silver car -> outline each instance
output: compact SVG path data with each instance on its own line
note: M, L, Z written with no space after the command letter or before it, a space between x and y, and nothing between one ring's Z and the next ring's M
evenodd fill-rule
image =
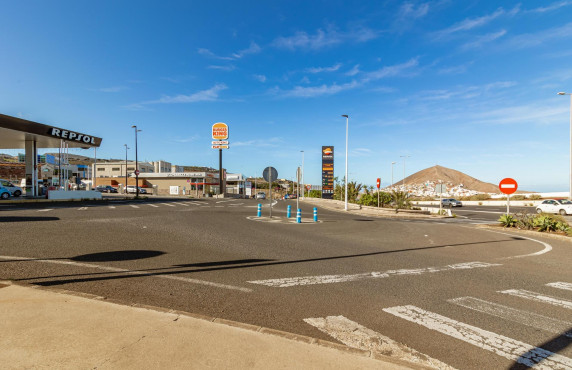
M442 199L441 202L442 206L458 207L462 207L462 202L452 198L447 198L449 199Z
M256 195L256 199L264 199L266 198L266 194L263 192L258 192Z

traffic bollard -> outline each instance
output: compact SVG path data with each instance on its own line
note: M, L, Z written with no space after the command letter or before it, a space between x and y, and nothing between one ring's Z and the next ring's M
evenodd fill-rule
M314 207L313 210L313 217L315 222L319 221L318 220L318 214L317 207Z
M257 217L261 217L262 210L261 207L262 209L262 204L258 204L257 213Z
M291 216L291 205L288 205L287 208L287 218L290 218Z
M297 212L296 221L297 223L301 223L301 209L298 209Z

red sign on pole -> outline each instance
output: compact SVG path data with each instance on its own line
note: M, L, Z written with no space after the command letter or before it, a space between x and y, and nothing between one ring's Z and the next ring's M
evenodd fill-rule
M377 189L380 189L380 178L377 178Z
M506 178L502 180L501 180L499 184L499 188L501 192L508 195L513 193L517 191L518 186L516 181L514 179L510 178Z

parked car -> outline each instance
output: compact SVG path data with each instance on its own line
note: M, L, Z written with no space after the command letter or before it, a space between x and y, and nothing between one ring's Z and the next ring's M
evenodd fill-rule
M452 198L446 198L448 199L443 199L442 198L441 203L443 207L447 206L456 207L462 207L462 202Z
M0 199L5 199L3 200L10 198L11 194L9 190L7 188L0 186Z
M105 186L97 186L95 190L104 193L116 193L118 192L117 189L109 185Z
M563 216L572 214L572 201L564 199L554 200L556 199L549 199L544 201L536 207L536 213L558 213Z
M258 192L256 195L256 199L264 199L266 198L266 194L263 192Z
M4 187L5 188L9 191L12 196L17 197L21 196L22 194L22 188L13 184L13 183L8 180L2 179L0 179L0 187Z
M295 194L286 194L284 197L284 199L296 199L297 197L297 195Z
M127 193L136 193L137 191L137 187L132 185L128 185L126 188ZM146 190L143 188L139 187L139 194L146 194Z

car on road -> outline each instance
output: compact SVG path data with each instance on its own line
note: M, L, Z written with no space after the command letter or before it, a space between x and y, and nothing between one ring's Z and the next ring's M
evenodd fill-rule
M258 192L256 195L256 199L264 199L266 198L266 194L263 192Z
M13 183L8 180L2 179L0 179L0 187L4 187L5 188L9 191L12 196L17 197L21 196L22 194L22 188L13 184Z
M536 208L536 213L552 213L556 214L557 213L563 216L572 214L572 201L564 199L548 199L539 204Z
M95 190L99 192L106 193L116 193L118 192L117 189L109 185L105 186L97 186Z
M297 197L297 195L295 194L286 194L284 197L284 199L296 199Z
M136 193L137 191L137 187L132 185L128 185L126 188L127 193ZM139 194L145 194L147 193L145 189L140 187L139 188Z
M11 194L9 190L7 188L0 186L0 199L5 199L3 200L10 198Z
M461 207L462 207L462 202L457 200L453 198L448 198L446 199L442 199L441 202L442 206Z

